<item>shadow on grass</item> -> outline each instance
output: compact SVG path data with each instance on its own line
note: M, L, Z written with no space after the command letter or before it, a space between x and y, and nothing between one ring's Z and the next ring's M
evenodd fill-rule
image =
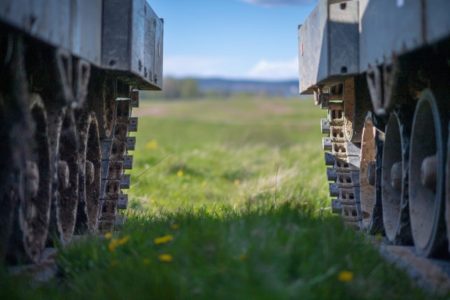
M366 243L362 235L345 229L338 218L318 215L302 205L283 204L276 206L243 209L239 211L226 207L215 209L213 214L210 210L185 210L174 213L161 213L158 217L141 214L130 214L122 231L102 239L90 238L74 244L60 252L58 260L62 277L33 291L25 290L17 283L8 282L17 288L7 290L4 282L0 284L1 288L20 298L113 299L138 299L142 298L167 299L394 299L426 299L420 290L415 289L405 275L382 260L375 249Z

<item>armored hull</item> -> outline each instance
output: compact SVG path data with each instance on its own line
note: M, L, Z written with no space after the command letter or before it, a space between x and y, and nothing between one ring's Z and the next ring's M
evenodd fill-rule
M449 141L450 95L450 2L442 0L391 1L385 0L321 0L303 25L299 26L299 57L300 91L304 94L313 94L317 105L328 111L328 118L322 120L323 145L333 211L341 215L346 225L373 234L383 234L389 243L400 245L414 245L416 254L426 257L448 257L450 230L450 152Z
M111 231L120 220L119 210L127 207L128 198L124 191L130 187L130 175L125 172L133 167L131 152L135 146L135 137L128 134L137 130L137 119L130 116L133 108L139 105L139 90L159 90L162 86L163 21L154 12L145 0L1 0L0 5L0 244L0 258L12 262L39 262L44 248L55 243L67 244L76 235Z

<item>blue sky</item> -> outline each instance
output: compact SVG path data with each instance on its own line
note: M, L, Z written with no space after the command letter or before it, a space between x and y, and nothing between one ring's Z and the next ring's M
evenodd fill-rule
M190 76L277 80L292 79L297 78L297 25L302 23L313 8L316 0L148 0L157 14L165 20L164 71L165 75L181 77Z

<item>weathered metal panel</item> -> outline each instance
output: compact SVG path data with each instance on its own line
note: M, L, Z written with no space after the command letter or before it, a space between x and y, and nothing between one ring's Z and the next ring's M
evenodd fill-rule
M70 50L70 8L71 10L70 0L41 0L39 1L31 1L30 5L31 9L31 13L30 18L35 17L35 21L30 31L31 35L32 35L53 44Z
M154 68L154 72L156 75L154 79L154 83L159 86L162 87L163 81L163 51L164 39L163 41L164 33L164 24L163 19L159 19L156 23L157 27L156 28L156 33L155 38L156 42L155 47Z
M145 32L146 37L145 56L145 64L148 69L148 79L156 85L160 85L162 81L162 62L163 26L163 22L154 12L147 3L147 14Z
M159 18L146 1L144 1L145 5L143 8L145 18L142 26L143 34L141 44L144 45L142 54L143 64L143 69L141 75L148 81L157 87L162 87L162 52L157 48L162 47L163 25L163 21ZM143 9L139 5L137 10Z
M359 72L359 61L358 57L359 53L359 39L358 24L359 20L358 13L358 1L349 1L348 2L338 3L329 5L329 33L329 72L328 76L351 74L355 74Z
M64 48L76 56L80 57L98 66L114 70L122 71L136 75L127 78L141 88L158 89L162 88L162 72L163 22L153 11L146 0L0 0L0 22L13 26L37 39L56 47Z
M104 0L103 28L102 47L102 63L104 67L114 70L130 72L136 75L141 80L139 88L160 89L162 84L161 78L155 80L155 76L162 67L162 59L156 60L156 29L162 29L162 21L156 15L145 0Z
M72 27L72 52L76 55L85 59L99 66L101 62L101 47L102 25L102 0L72 0Z
M101 38L102 0L2 0L0 3L0 19L1 21L27 33L31 36L53 46L63 48L78 56L83 58L96 65L100 65Z
M142 78L148 79L148 69L145 63L145 51L148 42L150 42L146 38L146 27L148 26L146 23L148 11L147 13L146 2L147 1L139 0L132 1L131 24L130 32L131 34L130 55L131 62L130 60L131 66L130 67L132 71L138 73Z
M359 73L358 54L358 5L357 1L348 1L341 3L336 3L336 1L321 0L302 26L299 29L299 62L300 84L300 93L306 93L311 92L311 88L330 79L345 75Z
M327 18L327 5L326 1L320 1L316 7L305 21L303 25L299 28L299 64L300 86L300 92L303 93L316 84L321 79L326 77L328 70L328 42L326 30Z
M130 34L131 30L130 26L131 18L131 1L115 0L104 0L103 17L102 49L102 65L109 68L123 70L128 70L130 67L129 57L130 59L129 47L131 38Z
M142 77L156 87L162 88L162 74L157 71L162 68L162 55L158 60L157 42L157 38L162 36L162 30L163 26L162 21L156 14L145 0L135 0L133 6L134 11L133 16L139 15L139 18L134 17L133 26L133 36L137 38L132 44L132 57L133 71L137 67Z
M429 44L436 42L445 38L450 38L450 0L428 0L424 2L426 11L424 15L425 19L426 29L426 39Z
M0 3L0 21L1 21L27 33L36 38L44 41L52 45L62 47L66 49L70 49L70 40L71 0L2 0Z
M373 66L383 63L390 63L393 57L410 51L424 45L425 41L422 29L421 0L360 0L360 72L366 71L369 65Z
M31 25L31 20L28 18L30 14L31 9L30 2L32 0L4 0L0 2L0 17L1 21L9 24L18 28L22 28L30 30Z

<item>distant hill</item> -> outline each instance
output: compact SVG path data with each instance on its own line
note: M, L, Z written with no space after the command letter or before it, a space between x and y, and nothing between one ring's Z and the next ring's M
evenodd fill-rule
M236 80L216 78L195 78L198 84L199 90L203 93L212 92L222 94L231 94L242 93L259 94L273 96L295 96L299 94L298 89L298 80L280 81L270 81L248 80Z
M257 95L273 97L295 97L299 96L298 89L298 80L276 81L242 80L214 78L183 78L165 77L164 82L163 91L159 93L143 92L145 99L157 99L161 98L168 99L196 99L204 97L226 97L241 94Z

